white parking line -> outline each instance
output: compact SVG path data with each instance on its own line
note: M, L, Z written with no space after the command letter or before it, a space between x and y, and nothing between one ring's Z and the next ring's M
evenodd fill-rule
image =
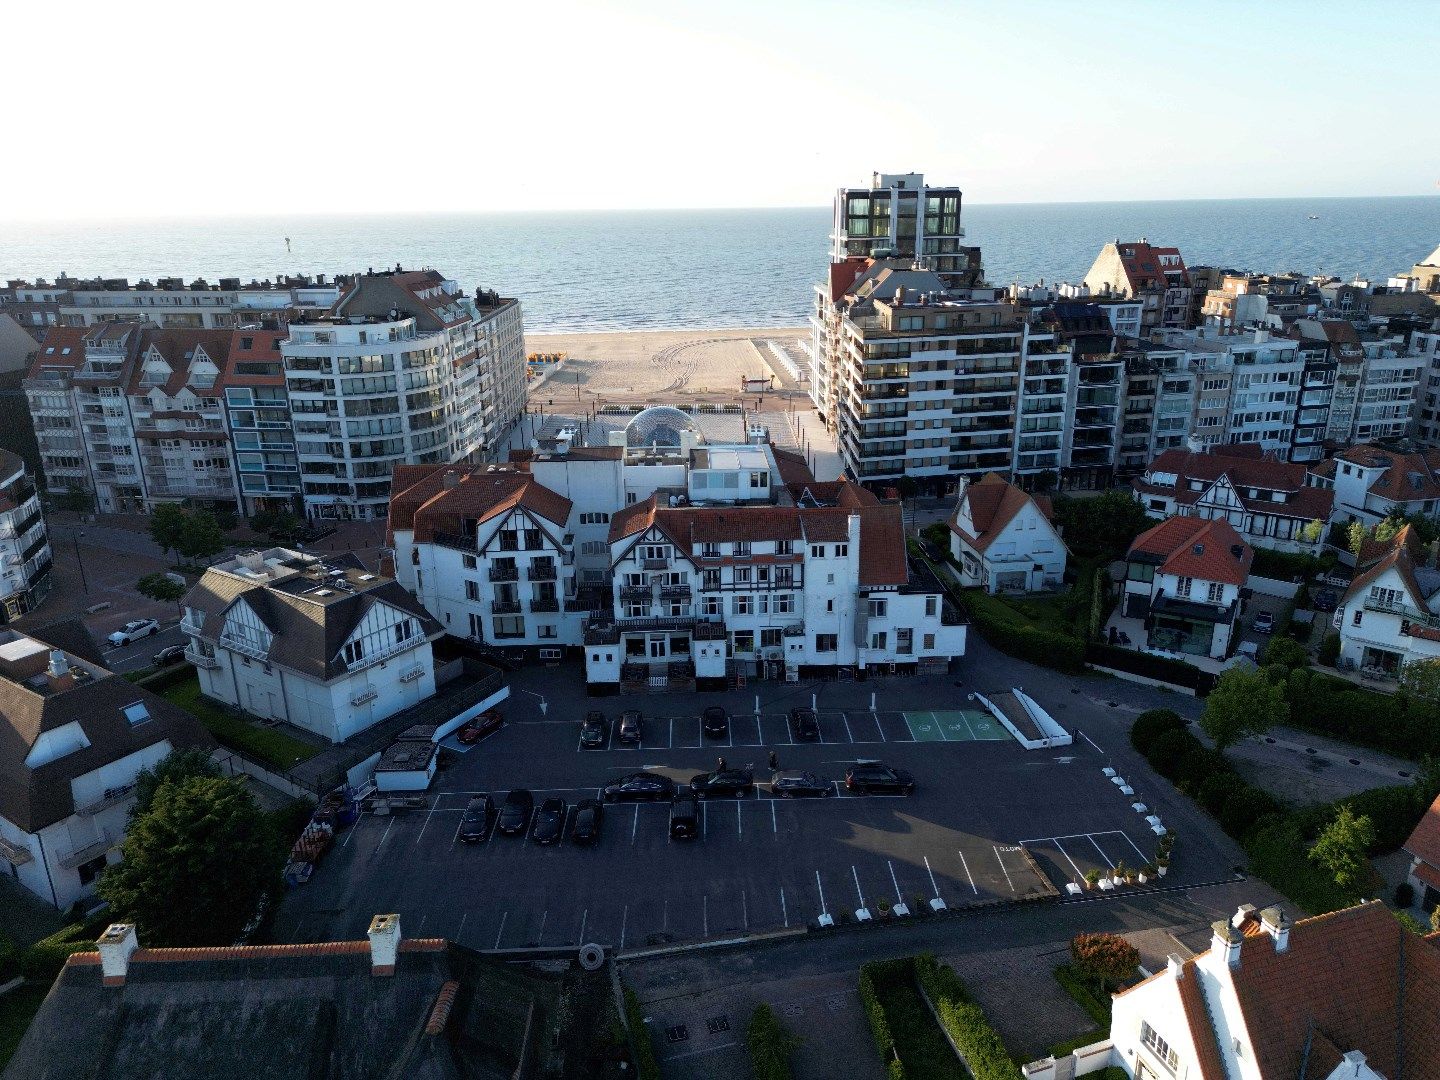
M957 851L962 861L962 865L967 875L967 879L971 885L973 894L978 895L978 889L973 880L973 876L969 870L967 862L962 851Z
M782 914L783 924L785 928L788 928L788 912L783 886L780 889L780 896L782 907Z
M548 917L548 908L542 913L542 920L536 942L537 947L543 942L543 935Z
M778 833L778 827L776 817L775 803L776 801L773 797L769 799L772 819L772 833Z
M943 725L939 722L938 717L934 711L929 712L932 721L942 736L942 741L950 741Z
M738 1043L732 1041L668 1055L664 1060L673 1060L687 1058L720 1051L736 1047Z
M468 916L468 911L462 913L462 917L455 936L455 941L459 942L462 936L465 923Z
M508 911L502 912L502 916L496 936L494 948L498 950L500 945L506 920L508 916Z
M898 880L896 876L891 862L887 859L887 864L895 891L897 904L903 904L904 900L903 895L898 884Z
M434 808L431 808L427 813L425 820L415 842L417 846L423 837L425 831L434 813Z
M820 873L817 869L816 876L817 887L822 909L822 914L828 914L828 910L826 904L821 880Z
M748 931L748 899L746 891L742 889L742 915L744 928Z
M872 710L871 715L877 731L880 736L880 741L883 743L888 741L883 731L883 727L878 718L878 714Z
M638 823L639 805L637 801L634 808L634 812L632 824L632 832L631 841L632 845L635 843L636 835L638 828Z
M847 740L853 743L854 741L853 734L848 723L848 715L842 711L841 715L847 734Z
M624 908L622 915L622 926L620 934L619 945L620 950L624 949L627 924L628 924L628 903Z
M1089 835L1092 844L1105 860L1108 865L1113 869L1115 864L1110 860L1098 843L1094 838L1094 835Z
M347 831L345 839L342 843L341 848L347 846L350 839L357 830L359 821L357 818L357 821L352 823ZM458 833L458 826L457 828L457 835Z
M861 908L865 907L865 901L858 877L858 872L852 863L852 875L855 885L859 902Z
M700 805L702 813L702 836L708 836L708 825L707 802L701 800Z
M1102 754L1106 752L1101 748L1082 731L1077 728L1077 732L1093 747Z
M1055 846L1071 865L1078 879L1084 877L1082 873L1063 847L1057 839L1054 843Z
M702 894L702 936L708 938L708 894Z
M585 944L585 932L588 916L588 908L582 911L582 920L579 937L577 944L581 945Z
M395 816L392 814L389 822L380 840L376 845L377 851L383 843L395 821Z
M1004 863L998 847L993 845L997 860L1001 867L1011 891L1014 892L1013 882L1010 877Z
M977 740L974 730L963 710L961 710L961 716L970 734L972 742L973 741Z
M940 898L940 894L932 870L928 861L928 856L922 856L936 899Z
M1129 841L1131 845L1136 851L1143 863L1149 862L1149 858L1134 842L1127 833L1122 832L1121 834Z
M737 799L735 804L737 812L737 836L743 840L742 800Z

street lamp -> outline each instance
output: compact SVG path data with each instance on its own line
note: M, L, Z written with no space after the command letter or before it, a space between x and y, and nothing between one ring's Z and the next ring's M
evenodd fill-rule
M72 541L82 581L82 589L88 597L88 582L86 578L78 542L78 538L84 535L83 531L77 530L72 533Z

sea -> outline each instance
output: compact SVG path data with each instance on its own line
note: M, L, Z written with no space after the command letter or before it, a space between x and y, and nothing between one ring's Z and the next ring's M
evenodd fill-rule
M193 218L50 222L0 222L0 280L71 275L154 279L161 276L254 278L432 265L467 288L486 287L522 299L527 331L567 332L803 325L813 305L813 285L825 273L831 210L813 207L782 209ZM1188 264L1384 279L1423 260L1440 242L1440 196L963 205L967 242L981 246L989 280L997 284L1080 280L1104 242L1140 238L1180 249Z

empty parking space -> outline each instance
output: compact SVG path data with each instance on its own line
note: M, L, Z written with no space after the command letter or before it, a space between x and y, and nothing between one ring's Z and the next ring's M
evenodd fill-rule
M1082 884L1091 871L1102 874L1120 867L1137 869L1146 865L1154 856L1153 835L1149 845L1141 834L1132 837L1128 828L1030 839L1023 842L1024 847L1030 852L1052 882L1061 887L1070 883Z

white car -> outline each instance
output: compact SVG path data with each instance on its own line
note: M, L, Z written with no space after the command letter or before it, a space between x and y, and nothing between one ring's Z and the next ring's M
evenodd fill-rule
M108 641L113 646L121 646L130 644L145 636L155 635L160 629L158 622L152 619L130 621L118 630L109 635Z

